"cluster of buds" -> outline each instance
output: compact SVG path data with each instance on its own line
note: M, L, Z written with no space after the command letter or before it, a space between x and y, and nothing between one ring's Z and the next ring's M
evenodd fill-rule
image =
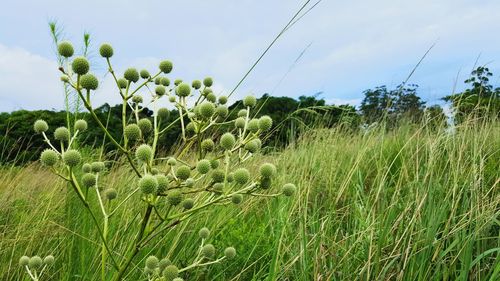
M51 254L42 259L40 256L27 257L29 256L22 256L19 260L19 265L25 269L31 280L35 281L39 281L46 269L54 264L55 259Z

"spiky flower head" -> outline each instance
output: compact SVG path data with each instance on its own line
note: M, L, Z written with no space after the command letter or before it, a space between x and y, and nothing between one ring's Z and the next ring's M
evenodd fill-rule
M133 102L138 104L143 102L143 97L140 95L134 95L132 98L132 100Z
M167 160L167 164L171 166L175 166L177 164L177 160L173 157L171 157Z
M162 77L158 77L160 76L156 77L154 81L155 85L160 85L161 83L161 81Z
M109 43L105 43L100 46L99 51L100 55L105 58L109 58L113 56L114 52L112 47Z
M227 247L224 251L224 256L228 259L233 259L236 255L236 249L233 247Z
M168 118L170 114L170 112L168 108L160 108L157 113L158 117L159 117L164 120L168 119Z
M283 185L283 190L282 190L284 195L287 196L291 196L295 193L297 188L296 187L295 185L291 183L286 183L288 184Z
M81 182L82 180L82 185L87 188L94 187L96 183L97 179L95 175L91 173L85 173L82 177Z
M82 75L80 78L80 84L83 89L90 90L95 90L97 89L99 84L98 80L96 76L90 73L89 73Z
M82 172L85 173L90 173L91 171L91 165L92 164L86 163L82 165Z
M257 119L253 119L249 120L249 121L247 125L247 128L249 131L254 133L258 131L259 129L259 120Z
M157 190L160 194L161 193L167 190L169 184L169 180L168 179L165 175L161 174L160 174L155 175L155 176L157 180L158 185Z
M249 171L245 168L240 168L234 171L234 178L235 182L241 185L242 185L246 184L249 180L250 179L250 175Z
M162 77L160 81L160 84L166 87L170 85L170 80L166 77Z
M245 118L243 117L239 117L235 119L235 127L240 129L244 129L245 125L246 121L245 123Z
M174 189L169 192L167 196L167 200L170 205L175 206L181 203L182 199L182 193L180 190L176 189Z
M236 204L240 204L243 200L243 195L241 194L233 194L231 197L231 199L232 203Z
M88 60L84 57L77 57L73 60L72 64L72 68L73 72L79 75L83 75L87 73L89 70L90 66Z
M218 195L222 194L222 193L224 189L224 184L219 182L220 183L217 183L213 184L212 189L213 192Z
M267 189L271 187L272 183L272 179L270 178L261 178L260 181L260 187L263 189Z
M119 88L124 89L126 89L128 84L128 81L124 78L119 78L117 81L117 83L119 87Z
M46 121L40 119L36 121L35 121L34 125L34 129L36 133L40 133L45 132L48 130L48 125Z
M105 194L106 199L111 200L115 199L117 197L117 193L116 189L112 188L109 188L104 191L104 196Z
M150 73L145 69L142 69L140 72L140 77L143 79L147 79L151 77Z
M139 79L139 75L138 71L134 68L129 68L125 70L124 74L124 78L129 81L134 83L138 81Z
M151 269L155 269L159 267L159 259L155 256L149 256L146 260L146 262L145 263L147 268Z
M88 125L86 121L82 119L78 119L80 120L75 121L74 127L76 131L77 130L81 132L85 131L88 127Z
M44 265L45 265L49 266L53 264L55 260L54 257L55 256L49 255L45 257L43 261Z
M156 168L151 168L151 174L153 175L157 175L159 172L160 171Z
M254 107L256 104L256 100L255 96L249 95L244 98L243 103L245 107Z
M164 278L165 276L166 281L172 281L176 278L177 278L179 273L179 269L174 265L169 265L163 270L162 274Z
M168 258L164 258L159 261L159 266L158 266L161 272L168 266L172 264L170 260Z
M225 177L225 173L224 170L220 169L217 169L212 171L211 176L213 182L218 183L224 182Z
M167 74L171 72L173 68L173 66L172 62L168 60L163 60L165 61L161 61L159 65L159 69L164 73Z
M96 161L91 163L91 168L92 172L97 173L104 171L105 167L105 166L104 162L100 161Z
M206 77L203 81L203 83L205 86L206 87L211 87L213 84L213 79L210 77Z
M54 150L50 149L46 149L41 153L40 160L43 165L50 167L55 165L59 159L59 156Z
M176 101L176 97L172 95L169 96L169 100L171 103L175 103Z
M194 204L194 200L191 198L186 198L186 199L182 201L182 207L187 210L191 209L192 207L193 209Z
M34 256L29 259L29 263L28 264L31 269L36 269L40 268L43 264L43 259L38 256Z
M124 132L127 139L132 140L136 140L140 138L141 136L141 131L138 125L136 124L130 124L125 127L125 131Z
M58 44L58 53L62 56L68 58L74 55L74 50L73 46L70 42L66 41L63 41Z
M199 109L199 113L201 116L202 117L207 119L211 117L214 114L215 110L215 106L213 103L206 101L200 104L198 108Z
M211 102L214 103L215 103L217 99L215 94L214 93L210 93L206 95L206 99Z
M218 116L222 117L226 117L228 114L228 110L227 106L223 105L219 105L218 107L217 105L216 111Z
M235 137L232 133L226 132L228 133L223 134L220 139L220 145L223 149L228 150L232 149L236 141Z
M29 263L30 258L26 256L22 256L19 260L19 265L23 267L27 266Z
M227 103L228 99L228 97L226 96L220 96L218 99L219 103L223 105Z
M244 148L250 152L253 153L257 152L259 149L258 142L257 142L254 140L252 140L245 144Z
M143 162L148 162L152 159L153 155L153 152L152 147L146 144L141 144L136 150L135 154L136 158Z
M141 118L137 123L140 129L143 134L149 133L153 128L152 123L149 119L145 118Z
M218 168L220 165L220 161L217 159L212 159L211 162L211 168L214 169Z
M261 177L265 178L269 178L273 177L276 173L276 166L270 163L265 163L261 165L259 170L260 172Z
M161 96L163 96L165 94L166 90L167 89L163 86L161 85L157 85L159 86L156 86L155 91L156 95Z
M206 159L201 159L197 164L197 171L201 174L207 174L210 170L210 161Z
M189 166L183 165L179 167L178 167L176 171L176 175L179 179L184 180L188 179L190 177L191 169Z
M215 145L212 139L206 139L201 142L201 148L205 151L211 151L213 150Z
M211 88L206 88L204 89L203 90L202 95L206 97L208 95L213 92Z
M241 109L240 111L239 109L237 116L240 117L246 117L247 115L247 110L245 109Z
M69 141L70 137L70 133L68 129L65 127L58 127L54 132L54 137L56 140L65 141Z
M185 83L181 83L177 86L176 91L176 92L179 96L184 97L186 97L190 95L191 91L191 86L189 84Z
M151 194L156 193L158 187L158 183L156 177L152 175L148 174L145 174L139 181L139 186L141 190L144 194Z
M198 80L194 80L192 83L192 87L197 90L201 88L201 81Z
M152 275L156 272L155 271L147 267L145 267L143 271L144 271L144 274L148 275Z
M209 259L214 257L215 255L215 247L211 244L207 244L205 245L204 245L201 251L201 252L203 256L204 257Z
M227 182L230 183L234 181L234 174L232 171L230 174L229 172L226 178Z
M210 234L210 230L206 227L204 227L200 229L198 235L199 233L199 237L203 239L207 239L208 238Z
M79 151L72 149L70 149L68 150L62 154L62 157L65 164L70 167L74 167L78 165L80 163L81 159L81 155Z
M266 115L265 115L259 118L259 129L262 131L267 131L271 128L273 123L272 118Z

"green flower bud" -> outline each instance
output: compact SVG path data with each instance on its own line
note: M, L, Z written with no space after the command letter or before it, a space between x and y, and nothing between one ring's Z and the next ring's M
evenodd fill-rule
M256 153L259 149L258 142L257 142L254 140L252 140L245 144L244 148L247 150L252 153Z
M136 124L130 124L125 127L125 131L124 132L127 139L132 140L136 140L140 138L141 136L141 131L138 125Z
M138 71L134 68L129 68L125 70L124 74L124 78L129 81L134 83L138 81L139 79L139 75Z
M31 269L39 269L43 264L43 260L38 256L34 256L29 259L29 263L28 264Z
M211 168L214 169L218 168L220 164L220 161L217 159L212 159L211 162Z
M185 183L186 187L190 187L189 188L194 186L195 182L193 178L190 178L186 179L184 183Z
M168 108L160 108L157 113L158 117L159 117L164 120L168 119L168 118L170 114L170 112Z
M146 267L150 269L155 269L159 267L159 259L155 256L149 256L146 260Z
M234 247L227 247L224 252L225 257L228 259L233 259L236 255L236 251Z
M202 150L207 151L211 151L213 150L215 145L212 139L206 139L201 142L201 146Z
M291 183L288 183L283 186L283 194L286 196L291 196L295 193L297 188L296 187L295 185Z
M174 85L177 86L182 83L183 80L181 79L175 79L174 81Z
M86 173L90 173L91 171L91 165L88 163L86 163L82 165L82 172Z
M90 66L88 60L84 57L78 57L74 59L72 63L72 68L73 72L79 75L83 75L87 73L89 70Z
M22 256L19 260L19 265L23 267L27 266L29 263L30 258L26 256Z
M134 95L132 98L132 100L133 102L138 104L143 102L143 97L139 95Z
M223 149L228 150L232 149L235 144L236 141L234 136L233 134L228 132L228 133L223 134L220 139L220 145Z
M164 258L159 261L159 268L161 272L168 266L171 265L171 261L167 258Z
M160 171L156 168L151 168L151 174L153 175L157 175L159 172Z
M156 95L161 96L165 94L166 90L164 86L160 85L158 85L155 89L155 91Z
M247 110L245 109L241 109L240 111L239 109L237 116L240 117L246 117L247 115Z
M60 77L60 80L65 83L69 83L70 81L68 77L69 76L64 75Z
M105 58L108 58L112 57L114 52L112 46L110 44L106 43L105 43L101 45L99 49L100 55Z
M210 230L208 228L204 227L200 229L199 233L198 233L200 238L205 239L207 239L208 238L210 234Z
M82 177L81 182L82 180L82 185L87 188L90 188L95 186L97 181L97 179L95 175L90 173L85 173Z
M80 119L76 121L74 125L74 129L79 131L82 132L86 130L87 130L88 126L87 122L85 120L81 119Z
M144 69L140 71L140 76L142 79L146 79L151 77L150 73L145 69Z
M234 178L235 182L241 185L243 185L247 183L250 179L250 175L249 171L245 168L240 168L235 171L234 172Z
M206 159L201 159L197 164L197 171L201 174L207 174L210 170L210 161Z
M163 73L167 74L171 72L173 68L173 65L171 61L165 60L161 62L160 61L159 68Z
M167 196L167 200L170 205L175 206L181 203L182 199L182 194L180 190L176 189L170 191Z
M192 83L192 87L197 90L201 88L201 81L198 80L194 80Z
M203 81L203 83L205 86L206 87L211 87L213 83L213 79L210 77L206 77Z
M185 180L190 177L191 170L189 166L183 165L179 167L178 167L176 171L176 177L182 180Z
M177 163L176 159L172 157L171 157L167 160L167 164L171 166L175 166Z
M80 84L83 89L90 90L96 90L98 87L99 83L97 77L90 73L89 73L82 75L80 78Z
M91 168L92 172L96 173L103 172L105 168L105 166L104 162L98 161L91 163Z
M254 107L256 104L256 100L255 96L247 96L243 99L243 103L245 107Z
M213 184L212 190L214 193L219 195L222 194L222 193L224 189L224 184L219 182L220 183L217 183Z
M194 204L194 200L191 198L186 198L183 202L182 200L182 205L184 209L188 210L192 208L193 208Z
M249 121L247 125L247 130L249 130L249 131L254 133L258 131L259 129L259 120L257 119L253 119L249 120Z
M270 178L261 178L260 183L260 187L263 189L267 189L271 187L272 183L272 179Z
M228 114L228 109L227 107L223 105L219 105L218 107L217 105L216 111L218 116L222 117L226 117Z
M46 149L41 153L40 160L42 164L46 166L51 167L55 165L59 159L59 156L54 150L50 149Z
M224 170L220 169L215 169L217 170L213 170L211 174L211 179L212 177L213 182L218 183L224 182L225 177L225 173Z
M185 83L181 83L177 86L176 91L176 92L179 96L184 97L186 97L190 95L191 91L191 86L189 84Z
M202 95L206 97L208 95L213 92L212 89L208 88L205 88L202 93Z
M161 85L166 86L164 87L168 87L170 84L170 80L166 77L162 77L160 81Z
M241 194L233 194L231 197L231 199L232 203L236 204L236 205L241 203L243 200L243 195Z
M34 129L36 133L40 133L45 132L48 130L48 125L46 121L40 119L36 121L35 121L34 125Z
M218 100L220 104L224 105L225 104L227 103L228 99L228 97L226 96L220 96Z
M205 245L204 245L201 251L203 257L210 259L214 257L215 255L215 247L211 244L207 244Z
M215 95L216 94L210 93L206 95L206 99L211 102L214 103L215 103L217 99Z
M201 116L202 117L208 119L213 115L215 111L215 107L213 103L209 102L204 102L199 105L199 113Z
M161 81L162 77L156 77L154 81L155 85L160 85L161 83Z
M124 89L126 89L128 84L128 81L124 78L119 78L117 81L117 83L119 87L119 88Z
M117 196L117 191L113 188L109 188L104 191L104 196L105 194L106 199L111 200L115 199Z
M63 41L58 44L58 53L62 56L68 58L74 55L74 49L71 43L67 41Z
M155 176L157 180L158 185L157 189L158 193L162 193L167 190L169 184L169 180L168 179L165 175L159 174L155 175Z
M68 150L62 154L62 157L65 164L70 167L74 167L78 165L80 163L81 159L81 155L79 151L72 149L70 149Z
M175 103L176 101L176 97L174 96L169 96L169 100L171 103Z
M265 178L269 178L273 177L276 173L276 168L273 164L269 163L264 163L264 164L260 166L260 171L261 177Z
M147 275L152 275L156 272L154 270L147 267L144 268L144 273Z
M68 129L65 127L58 127L54 132L54 137L56 140L65 141L69 141L70 137L70 133Z
M149 162L153 157L153 153L152 149L149 145L145 144L141 144L136 150L135 154L136 158L143 162Z
M244 129L246 121L245 123L245 117L237 117L239 118L235 119L235 127L240 129Z
M253 142L255 142L259 150L262 146L262 143L260 139L258 138L256 139L254 139Z
M152 124L150 120L146 118L143 118L139 120L137 124L138 125L140 129L143 134L149 133L153 128Z
M262 131L267 131L271 128L273 123L271 118L268 116L266 115L259 118L259 129Z
M176 278L178 277L179 272L178 268L174 265L169 265L164 269L162 273L163 277L165 277L167 281L172 281Z
M233 174L232 172L228 174L226 178L227 182L230 183L234 181L234 172Z
M139 186L141 190L144 194L153 194L157 192L158 184L157 180L154 176L147 174L148 175L144 175L139 181Z

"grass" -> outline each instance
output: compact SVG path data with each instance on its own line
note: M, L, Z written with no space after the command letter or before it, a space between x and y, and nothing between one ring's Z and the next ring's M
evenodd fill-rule
M126 276L126 280L147 280L140 273L147 255L169 256L178 265L185 265L197 248L198 242L195 234L202 226L208 226L214 235L210 240L220 250L233 244L239 254L233 262L218 264L183 277L187 280L495 280L500 279L500 188L500 123L465 124L452 131L431 129L425 126L403 126L388 133L381 128L354 133L338 129L320 129L312 131L285 150L260 156L253 160L256 168L263 161L274 161L279 167L277 186L287 182L295 182L300 192L291 198L265 199L247 198L241 205L213 208L203 212L196 220L187 221L155 240L149 248L134 260L134 269ZM27 280L16 262L21 255L52 254L56 257L56 266L47 280L97 280L99 276L100 253L98 236L91 226L90 219L66 186L37 162L24 167L3 167L0 171L0 280ZM112 248L122 253L138 219L135 200L130 200L127 207L112 218L110 236L116 238L111 242ZM119 196L124 196L134 188L130 183L133 174L118 162L109 172L105 184L118 187Z

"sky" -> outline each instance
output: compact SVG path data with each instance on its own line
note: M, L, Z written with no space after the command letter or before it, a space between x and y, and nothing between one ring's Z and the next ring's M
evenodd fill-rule
M146 68L152 73L157 71L159 60L168 59L174 63L174 70L169 76L171 80L179 78L188 81L211 76L214 80L215 93L228 94L264 50L306 0L239 0L119 1L62 1L56 0L34 1L2 1L0 16L0 113L23 109L63 109L63 91L58 72L54 46L49 33L48 22L55 19L62 30L62 38L73 42L77 51L81 51L83 32L91 33L91 70L100 78L100 88L93 95L94 104L119 103L119 98L106 71L105 62L98 54L99 44L106 42L112 44L115 51L112 62L116 72L122 74L127 67ZM465 89L463 83L475 65L487 65L494 74L491 81L494 86L500 86L500 9L500 0L425 0L413 1L391 0L356 0L344 1L324 0L283 34L233 96L233 101L249 94L259 96L265 93L296 98L302 95L313 95L317 93L330 104L360 104L364 90L382 85L394 88L404 81L426 51L436 44L407 82L420 85L419 94L429 104L440 103L440 97Z

